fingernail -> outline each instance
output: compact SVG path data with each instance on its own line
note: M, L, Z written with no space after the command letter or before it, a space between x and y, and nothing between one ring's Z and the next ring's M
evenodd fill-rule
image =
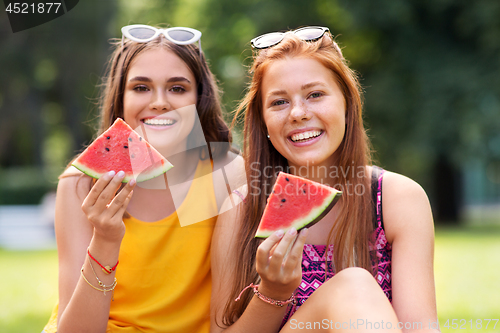
M125 176L125 172L123 171L119 171L117 175L119 179L120 178L123 178Z
M297 232L298 231L294 228L290 228L292 229L289 229L287 233L290 235L295 235Z
M129 182L129 183L131 186L135 185L136 181L135 179L131 179Z
M303 228L305 229L302 229L300 233L303 235L307 235L308 231L308 228Z
M112 179L115 174L115 172L113 171L109 171L109 172L105 174L103 178L106 180L108 180Z
M281 230L276 231L275 235L279 238L283 237L284 233L284 231L280 229Z

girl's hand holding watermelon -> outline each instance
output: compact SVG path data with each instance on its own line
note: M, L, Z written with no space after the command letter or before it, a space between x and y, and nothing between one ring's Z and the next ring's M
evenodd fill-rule
M274 299L280 300L284 300L288 299L301 283L302 277L301 261L303 248L307 235L307 229L303 229L297 236L297 231L292 228L285 233L281 230L277 231L268 238L259 246L257 251L256 266L257 271L261 279L259 290L262 294ZM291 249L287 255L287 250L291 245Z
M110 171L96 182L87 196L82 205L82 209L90 222L94 228L94 235L105 241L114 242L121 242L125 232L125 226L123 222L123 215L132 196L132 191L136 183L134 179L130 180L126 186L115 196L116 191L118 190L124 177L123 170L117 173Z

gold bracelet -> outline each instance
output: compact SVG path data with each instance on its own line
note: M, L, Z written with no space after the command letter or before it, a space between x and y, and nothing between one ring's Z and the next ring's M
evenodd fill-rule
M112 293L112 299L114 302L114 290L117 284L117 281L115 277L113 284L107 289L105 288L99 288L93 285L88 281L83 272L84 267L82 265L81 274L83 278L87 283L89 285L94 289L103 292L105 296L107 291L108 292L111 291Z

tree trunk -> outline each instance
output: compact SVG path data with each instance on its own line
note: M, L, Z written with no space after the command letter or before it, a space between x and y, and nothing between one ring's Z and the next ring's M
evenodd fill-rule
M461 202L461 192L460 173L454 165L450 161L446 155L442 154L438 157L435 167L434 176L435 177L434 184L435 188L434 193L434 203L433 201L434 217L437 224L448 224L457 225L459 222L459 210Z

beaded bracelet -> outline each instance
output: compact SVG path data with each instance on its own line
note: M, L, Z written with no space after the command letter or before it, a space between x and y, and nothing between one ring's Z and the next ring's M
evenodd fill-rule
M241 192L237 190L233 190L232 193L236 194L244 203L246 203L246 199Z
M107 288L111 288L112 286L113 285L107 286L99 279L99 278L96 273L92 264L92 261L89 261L90 266L99 285L101 287L105 289ZM116 277L115 280L116 282Z
M269 304L279 306L277 307L282 307L285 305L290 303L294 305L296 304L296 301L294 293L292 293L291 297L288 299L284 301L278 300L273 299L261 294L258 290L259 285L254 285L252 282L251 284L243 289L235 300L236 302L240 299L242 294L245 290L249 288L253 288L254 294L260 299L265 302Z
M82 265L81 274L83 278L86 282L89 285L94 289L100 291L104 293L104 296L106 296L106 292L112 291L112 299L114 302L114 290L117 284L117 281L115 277L113 284L108 286L102 284L102 289L95 286L88 281L83 272L84 268Z
M106 274L111 274L116 268L119 262L118 260L114 267L106 266L104 266L91 255L89 249L87 249L87 252L90 258L96 262L102 269Z

